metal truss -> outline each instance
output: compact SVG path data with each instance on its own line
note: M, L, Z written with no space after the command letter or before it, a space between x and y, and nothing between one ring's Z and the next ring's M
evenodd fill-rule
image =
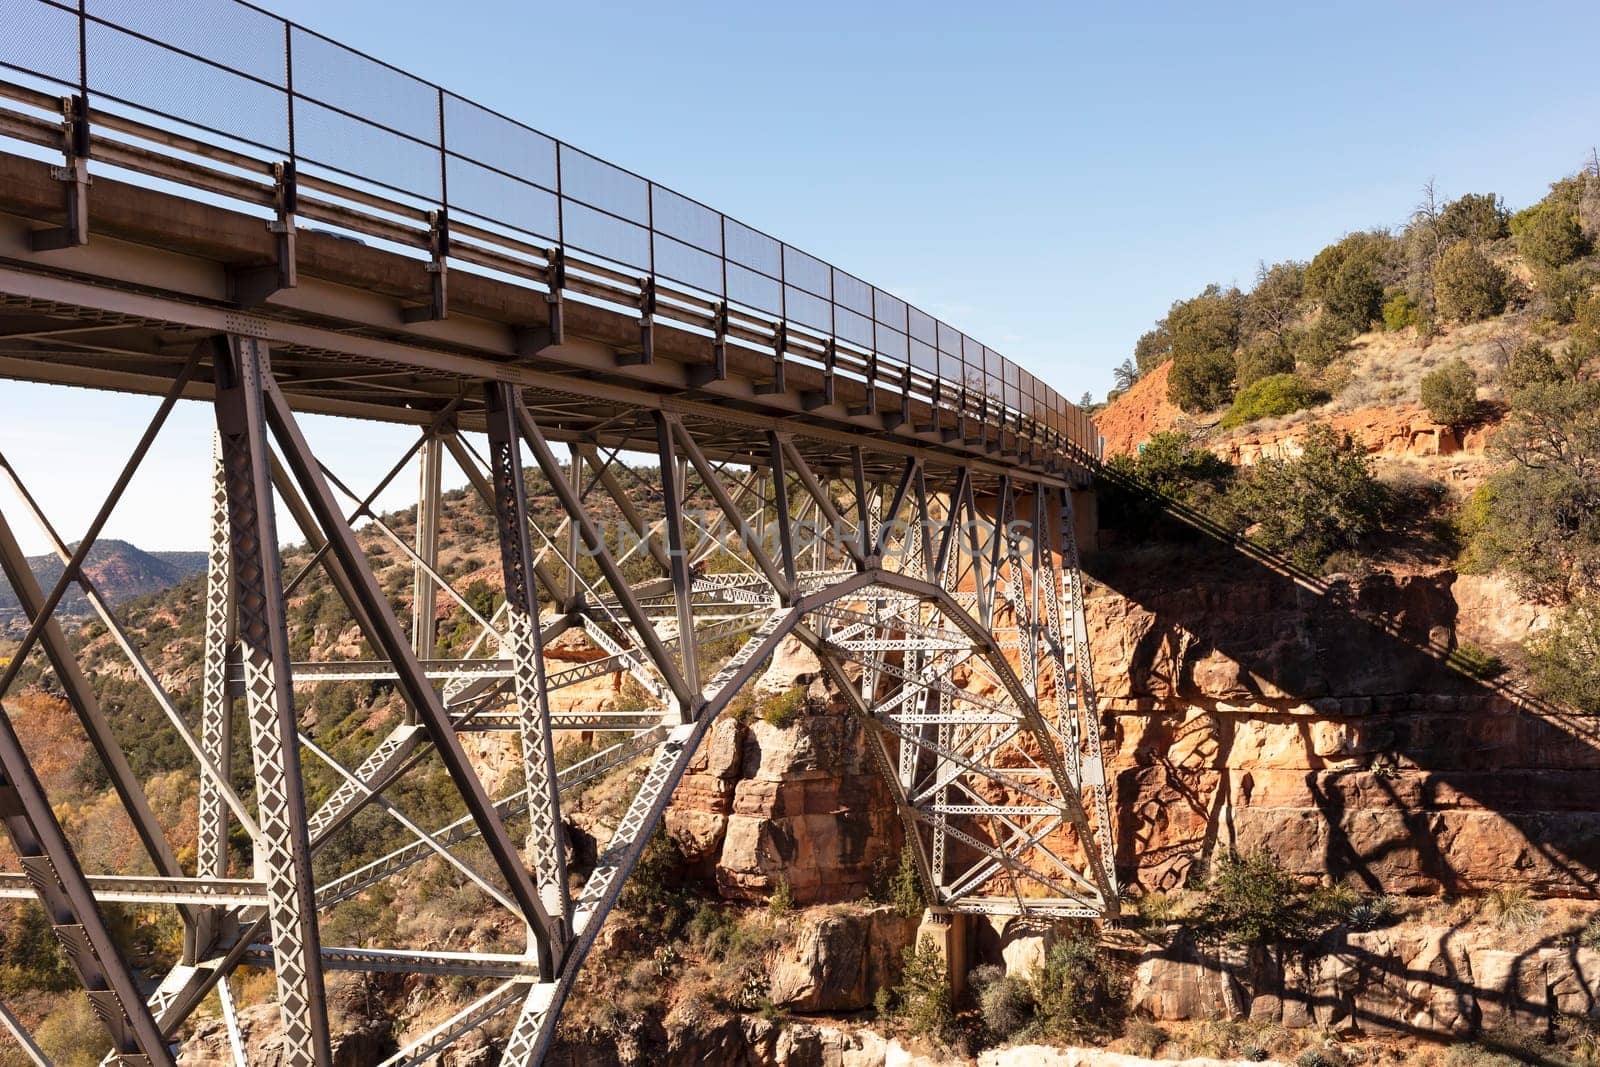
M108 1063L170 1065L187 1019L214 997L239 1064L244 1046L227 979L245 964L273 969L284 1067L329 1067L329 977L348 971L454 977L466 1003L385 1063L430 1063L463 1036L491 1026L508 1065L537 1063L549 1048L573 981L705 733L789 640L812 648L879 767L935 910L1048 917L1114 915L1118 896L1072 502L1100 450L1092 422L1037 378L887 293L622 170L581 157L551 192L559 218L607 218L603 230L642 237L644 250L551 246L454 181L432 198L364 168L335 170L238 136L207 136L153 100L101 93L99 61L82 50L112 16L43 0L0 0L31 43L39 26L71 29L61 54L80 49L75 77L63 83L46 47L11 55L0 77L0 141L27 144L26 156L0 153L0 377L160 397L147 429L123 456L106 450L117 479L86 531L58 531L4 455L0 472L63 568L48 590L33 577L7 516L0 513L0 566L17 595L26 633L0 675L0 818L20 869L0 871L0 900L39 902L108 1034ZM151 645L96 589L85 560L179 402L210 407L216 436L184 445L212 457L209 528L171 535L207 547L196 686L178 692ZM69 706L138 840L139 874L85 869L5 706L25 668L45 674ZM494 947L326 943L340 910L414 879L424 865L478 900ZM193 841L161 825L96 693L101 670L147 691L197 784ZM371 487L341 480L348 457L308 443L313 414L414 429L415 437ZM185 932L181 957L151 986L121 953L104 907L173 908ZM439 90L425 112L442 170L477 165L456 139L488 120L496 144L543 137ZM625 794L622 817L590 869L570 854L569 805L597 784ZM56 609L76 586L123 664L80 656ZM310 713L320 689L360 693L377 733L343 737ZM282 91L261 113L241 97L221 109L275 124L311 95L249 74L250 99ZM443 536L465 515L484 522L496 566L468 567ZM198 56L141 22L143 44L233 78L226 56ZM691 282L657 270L656 243L717 266ZM413 472L418 504L410 519L381 513L376 501ZM603 680L628 680L623 706L577 705L572 696ZM22 1021L0 1003L0 1038L45 1063ZM319 642L303 606L316 597L346 630ZM488 750L516 769L492 793L473 754ZM638 191L643 217L614 215L613 178ZM408 789L424 775L449 810L419 810ZM333 644L349 655L301 663L295 651ZM283 25L285 76L300 28ZM229 1L215 16L260 18ZM373 65L364 85L399 76Z
M483 986L461 1010L387 1061L418 1064L488 1023L505 1027L504 1063L537 1063L549 1046L575 976L707 729L788 639L808 645L866 733L935 910L1048 917L1112 915L1119 904L1068 487L912 458L884 463L863 447L835 467L791 429L766 431L753 455L728 449L719 424L665 411L637 412L608 445L571 442L565 461L526 392L500 381L469 391L423 428L377 489L414 463L419 503L408 535L337 477L338 458L313 452L261 339L234 333L200 344L189 367L213 380L217 430L197 707L167 692L131 633L81 570L98 524L70 552L8 463L2 468L65 562L65 576L47 596L32 580L0 515L0 557L30 620L18 661L42 655L69 695L151 857L153 876L82 871L0 715L0 810L25 870L0 874L0 899L39 898L49 909L125 1063L171 1063L166 1040L239 965L273 968L287 1065L329 1064L325 976L344 971L446 975ZM51 613L70 582L79 584L192 755L200 802L193 870L180 866L95 704L93 689ZM323 923L348 902L403 879L436 860L527 936L521 947L490 951L324 944ZM306 687L343 681L399 694L406 710L347 767L303 720ZM185 957L147 998L96 921L100 904L176 907L187 931ZM499 562L494 608L476 607L440 551L452 507L489 515ZM310 589L335 597L365 641L359 658L294 662L290 601ZM563 805L600 778L632 796L591 870L570 867ZM511 793L491 797L462 744L466 734L505 735L522 773ZM644 707L552 711L552 698L580 684L621 674L639 680ZM465 814L443 819L406 809L396 789L425 764L443 769ZM370 810L405 842L378 854L326 849ZM293 575L280 561L276 501L282 500L307 546ZM304 761L327 769L336 783L319 804L310 804ZM581 730L607 740L563 767L564 737ZM402 558L412 581L378 583L376 552ZM435 627L441 613L468 626L471 640L445 645ZM235 712L242 711L252 765L233 765ZM130 458L107 513L160 428L160 417ZM587 647L576 664L551 658L556 640ZM457 477L472 490L448 500L440 487ZM223 1008L237 1046L231 999ZM9 1014L4 1032L26 1034Z

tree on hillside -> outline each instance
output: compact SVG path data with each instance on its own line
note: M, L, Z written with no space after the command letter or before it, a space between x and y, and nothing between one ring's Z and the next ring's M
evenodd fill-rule
M1509 215L1501 198L1492 193L1480 194L1467 194L1445 205L1438 215L1438 223L1445 242L1467 240L1479 244L1509 236Z
M1518 249L1532 267L1547 271L1561 268L1584 254L1587 249L1587 241L1577 219L1576 204L1563 199L1554 201L1547 199L1523 221L1518 238Z
M1234 394L1235 359L1231 351L1219 349L1197 351L1174 357L1168 380L1168 398L1187 413L1198 413L1216 410L1230 402Z
M1321 303L1326 311L1358 331L1363 330L1380 314L1386 277L1391 273L1392 239L1384 232L1360 232L1349 235L1318 253L1307 267L1305 281L1307 295Z
M1475 418L1478 406L1476 373L1470 365L1458 358L1424 376L1420 382L1420 398L1431 419L1440 425L1458 427L1468 424Z
M1439 314L1444 318L1460 322L1474 322L1499 314L1505 307L1507 275L1470 241L1460 240L1447 249L1434 269L1434 286Z
M1135 384L1141 375L1140 368L1132 359L1126 359L1113 370L1114 384L1115 391L1125 392Z
M1242 298L1237 289L1223 290L1219 285L1210 284L1196 297L1174 303L1164 321L1170 337L1171 352L1174 356L1222 350L1231 353L1239 342Z
M1133 357L1139 375L1148 374L1172 357L1171 336L1163 319L1151 330L1143 334L1135 344Z
M1194 298L1174 303L1164 321L1170 338L1172 365L1168 382L1168 397L1186 412L1210 411L1225 404L1232 398L1234 386L1234 352L1239 340L1242 298L1237 289L1225 290L1213 283Z
M1242 327L1245 335L1267 334L1274 338L1282 338L1287 330L1295 324L1302 314L1305 291L1306 264L1296 261L1285 261L1268 267L1264 262L1258 265L1255 286L1244 299L1242 311Z
M1272 551L1284 553L1306 569L1319 570L1335 551L1354 549L1378 529L1388 507L1388 495L1374 475L1368 455L1347 435L1341 436L1326 424L1313 424L1306 432L1301 456L1291 459L1265 459L1256 465L1249 477L1236 484L1233 501L1254 539Z

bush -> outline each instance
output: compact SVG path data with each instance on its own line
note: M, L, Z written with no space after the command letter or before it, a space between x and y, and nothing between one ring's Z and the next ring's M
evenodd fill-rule
M1505 272L1490 260L1470 241L1459 241L1444 252L1434 270L1435 295L1440 314L1445 318L1465 323L1478 321L1499 314L1505 307L1507 278Z
M1600 601L1591 595L1581 597L1564 608L1553 621L1551 626L1528 642L1529 666L1539 690L1546 698L1590 714L1600 714Z
M1231 350L1218 348L1184 353L1174 355L1168 381L1168 398L1186 413L1208 412L1224 406L1232 398L1234 390L1235 363Z
M1159 492L1182 499L1196 484L1217 482L1231 476L1234 470L1233 466L1205 448L1197 446L1188 435L1180 431L1164 431L1154 435L1142 445L1133 460L1132 473Z
M1241 855L1230 850L1218 855L1202 887L1204 899L1199 912L1201 933L1209 939L1240 945L1299 939L1310 930L1309 915L1300 883L1265 850Z
M1295 365L1294 355L1285 341L1276 336L1263 334L1255 337L1241 349L1236 359L1235 377L1238 388L1242 390L1271 375L1293 372Z
M931 936L925 934L916 945L907 947L903 955L902 980L895 988L895 998L899 1006L897 1013L912 1034L943 1043L949 1037L954 1021L951 993L946 971L946 962Z
M1173 303L1164 321L1165 328L1170 337L1170 348L1174 358L1205 352L1232 351L1239 343L1243 299L1236 289L1224 291L1219 285L1211 284L1195 297Z
M1510 356L1501 377L1502 386L1510 393L1514 393L1528 386L1554 382L1560 379L1561 372L1549 348L1545 345L1536 341L1526 341L1517 347Z
M1586 251L1586 240L1573 210L1567 205L1558 201L1546 201L1520 221L1518 247L1524 258L1535 268L1554 269L1570 263Z
M1345 912L1345 922L1355 930L1370 931L1385 927L1395 920L1398 909L1393 896L1380 895L1361 899L1350 906Z
M1388 494L1374 476L1367 455L1348 436L1341 438L1327 425L1313 424L1306 430L1302 455L1293 459L1267 459L1257 464L1248 478L1237 483L1230 499L1241 520L1251 527L1252 538L1270 551L1285 553L1301 566L1314 571L1339 549L1354 550L1377 529L1388 509Z
M1034 1009L1033 997L1028 983L1020 978L1006 975L1001 967L989 965L975 969L970 976L971 985L975 991L985 1026L997 1040L1007 1040L1022 1031L1031 1021Z
M1561 376L1556 380L1523 385L1513 396L1513 411L1491 443L1491 451L1509 463L1486 482L1468 517L1472 520L1470 554L1477 566L1505 566L1525 593L1561 601L1600 588L1600 383Z
M795 907L795 900L791 885L786 877L780 876L770 892L768 903L768 914L775 919L783 919L792 913Z
M766 723L780 729L788 728L796 722L805 706L806 696L804 687L796 686L768 700L762 709L761 716Z
M897 914L908 919L920 917L926 906L922 884L918 874L913 844L907 843L902 849L899 866L890 882L889 891L890 902Z
M1102 1039L1112 1035L1120 1023L1125 999L1124 984L1108 957L1100 951L1098 931L1089 923L1074 929L1054 943L1029 981L1036 1008L1036 1026L1043 1036L1074 1041Z
M1574 263L1558 269L1540 269L1536 271L1538 310L1542 316L1556 323L1570 323L1574 321L1578 308L1593 282L1594 276L1592 270L1583 264Z
M1590 294L1577 303L1565 361L1569 373L1575 378L1600 356L1600 294Z
M1458 427L1470 423L1476 415L1478 409L1476 373L1470 365L1458 358L1424 376L1420 383L1420 398L1431 419L1440 425Z
M1133 1021L1128 1027L1126 1037L1134 1051L1139 1055L1146 1058L1154 1058L1169 1039L1169 1035L1151 1020L1141 1018Z
M1520 886L1507 886L1491 890L1484 898L1483 909L1490 921L1498 928L1504 930L1526 930L1538 924L1542 909L1529 895L1526 889Z
M1239 393L1231 409L1222 419L1220 425L1224 429L1230 429L1261 418L1285 415L1325 402L1330 398L1327 393L1317 389L1298 375L1291 373L1279 373L1263 378Z
M1409 294L1399 293L1387 301L1382 308L1382 317L1385 328L1392 333L1410 327L1419 326L1421 319L1421 312L1419 307Z
M1320 302L1328 313L1356 331L1364 330L1380 313L1384 291L1384 275L1388 273L1393 241L1385 234L1364 232L1352 234L1318 253L1306 269L1305 286L1307 295Z

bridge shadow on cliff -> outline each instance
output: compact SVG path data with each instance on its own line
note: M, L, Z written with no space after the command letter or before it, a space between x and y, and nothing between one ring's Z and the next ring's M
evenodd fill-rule
M1144 527L1115 530L1106 548L1084 553L1083 572L1148 613L1126 666L1136 737L1126 736L1116 714L1106 713L1103 732L1122 752L1116 786L1118 864L1125 883L1173 889L1193 862L1231 845L1298 853L1302 870L1356 881L1373 891L1461 893L1513 881L1550 895L1600 896L1600 807L1589 797L1600 772L1600 731L1593 720L1564 713L1501 681L1471 676L1453 638L1457 611L1448 581L1433 577L1323 578L1276 556L1170 498L1159 497L1160 511ZM1259 746L1263 720L1281 747L1269 756L1240 750L1242 730ZM1157 498L1148 488L1113 480L1116 490Z

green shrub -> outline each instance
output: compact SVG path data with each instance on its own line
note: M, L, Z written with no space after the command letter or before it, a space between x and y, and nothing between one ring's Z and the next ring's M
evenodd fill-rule
M1306 269L1305 286L1307 295L1320 302L1328 313L1356 331L1364 330L1380 313L1384 291L1384 277L1389 271L1389 262L1393 254L1393 240L1386 234L1364 232L1352 234L1318 253Z
M795 907L795 900L792 888L787 878L780 875L772 889L768 901L768 914L775 919L783 919L792 913Z
M1578 308L1594 281L1593 270L1581 263L1574 263L1560 268L1535 270L1539 313L1544 317L1556 323L1570 323L1574 321Z
M1577 303L1565 361L1568 372L1575 378L1600 358L1600 294L1590 294Z
M1231 349L1218 348L1194 351L1174 355L1168 381L1168 398L1185 412L1194 413L1213 411L1228 403L1234 392L1235 361Z
M1542 912L1540 905L1535 902L1523 886L1506 886L1493 889L1483 899L1483 910L1490 921L1498 928L1504 930L1525 930L1537 925Z
M1480 680L1490 680L1504 674L1508 668L1500 657L1476 645L1464 642L1451 651L1447 660L1450 665L1469 677Z
M1302 455L1292 459L1266 459L1256 465L1248 477L1237 481L1229 499L1241 521L1252 528L1251 537L1268 550L1286 554L1302 567L1317 570L1335 551L1359 549L1361 542L1377 530L1388 509L1388 494L1373 475L1369 458L1348 436L1341 437L1325 424L1312 424L1305 433Z
M1345 922L1354 929L1362 931L1371 931L1387 926L1395 920L1398 909L1393 896L1379 895L1364 898L1351 905L1345 912Z
M895 1000L898 1005L897 1015L913 1035L925 1037L941 1043L949 1038L954 1022L954 1014L945 958L930 935L923 935L916 945L907 947L904 953L901 983L895 987Z
M1120 1024L1126 1000L1125 984L1108 955L1101 951L1098 932L1091 923L1074 928L1054 943L1030 979L1032 997L1036 1007L1036 1027L1042 1036L1073 1041L1103 1039L1114 1033Z
M1475 502L1469 554L1476 567L1506 567L1523 592L1560 601L1600 588L1600 382L1563 376L1556 380L1525 385L1514 394L1512 412L1491 443L1491 451L1509 464L1486 481L1482 502Z
M1164 494L1182 499L1198 484L1212 484L1230 477L1234 471L1232 465L1205 448L1196 445L1190 436L1180 431L1164 431L1154 435L1140 447L1133 461L1132 473L1142 481Z
M1434 270L1435 295L1440 314L1445 318L1465 323L1478 321L1499 314L1505 308L1507 279L1505 272L1490 260L1470 241L1459 241L1444 252Z
M920 917L927 906L921 881L918 874L914 846L909 842L902 847L899 865L889 885L889 899L896 913L907 919Z
M1587 243L1574 211L1564 203L1546 201L1521 221L1517 247L1525 259L1535 268L1552 269L1561 267L1576 259L1586 251Z
M1421 310L1409 294L1403 292L1394 296L1383 305L1382 317L1385 328L1392 333L1419 325L1421 320Z
M1239 393L1231 409L1222 419L1220 425L1224 429L1230 429L1261 418L1285 415L1325 402L1330 398L1327 393L1317 389L1298 375L1291 373L1277 373L1261 379Z
M1231 850L1218 854L1202 887L1204 898L1199 912L1201 933L1209 939L1239 945L1300 939L1309 931L1311 924L1304 893L1297 879L1281 866L1272 855L1264 850L1242 855Z
M1559 381L1561 372L1549 348L1545 344L1529 340L1520 345L1511 353L1501 377L1502 384L1508 392L1514 393L1528 386Z
M1448 238L1468 240L1479 243L1506 237L1509 232L1508 224L1509 216L1501 199L1493 193L1483 194L1466 194L1445 206L1438 219L1439 230Z
M1260 334L1255 337L1241 349L1236 359L1236 382L1239 389L1245 390L1257 382L1269 376L1292 372L1295 366L1294 355L1284 340L1274 335Z
M761 717L765 722L777 728L784 729L793 725L799 718L805 706L806 698L805 687L796 686L771 698L762 706Z
M1589 595L1579 598L1564 608L1556 617L1549 628L1528 641L1526 646L1530 668L1539 691L1548 699L1577 709L1588 714L1600 714L1600 598Z
M1478 408L1476 373L1470 365L1458 358L1422 377L1420 384L1420 399L1432 420L1444 426L1457 427L1468 424L1475 418Z

